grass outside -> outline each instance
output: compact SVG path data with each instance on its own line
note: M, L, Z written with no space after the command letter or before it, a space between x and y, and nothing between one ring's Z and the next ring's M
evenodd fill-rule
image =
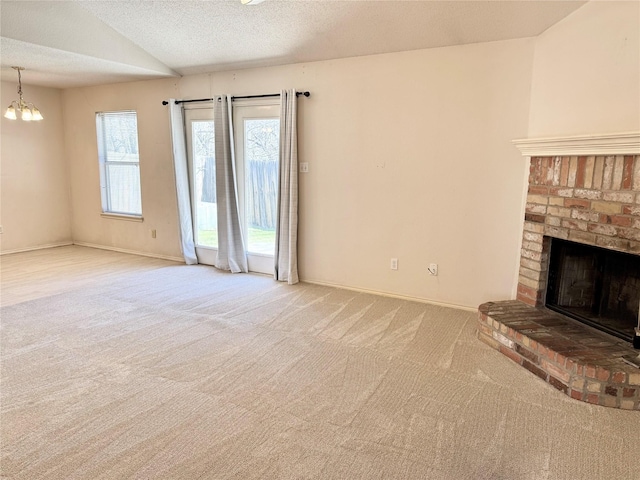
M254 227L249 227L248 232L248 243L247 247L249 252L252 253L272 255L274 254L275 239L275 230L267 230ZM217 230L198 230L197 235L197 245L214 248L218 248L218 234Z

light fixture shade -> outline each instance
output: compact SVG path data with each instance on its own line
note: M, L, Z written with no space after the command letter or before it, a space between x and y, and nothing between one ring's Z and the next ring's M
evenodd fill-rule
M32 119L32 113L30 109L25 107L21 110L21 117L23 121L31 121Z
M241 0L241 3L244 5L255 5L263 2L265 0Z
M32 120L34 121L38 121L43 120L43 116L42 115L38 109L34 107L32 110Z
M7 108L7 109L3 117L13 120L17 119L15 108L11 105Z

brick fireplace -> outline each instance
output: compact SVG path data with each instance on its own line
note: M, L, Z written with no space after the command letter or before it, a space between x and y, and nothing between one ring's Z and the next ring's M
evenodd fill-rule
M640 155L619 155L615 156L579 156L531 157L529 181L522 245L517 299L532 306L544 306L547 278L550 238L557 238L634 254L640 255Z
M550 252L554 239L592 246L629 255L640 256L640 134L613 135L518 141L514 142L530 160L530 165L516 301L489 302L479 307L478 337L555 387L575 399L612 407L640 410L640 369L630 359L640 361L639 351L632 348L631 341L619 340L544 308L547 292Z

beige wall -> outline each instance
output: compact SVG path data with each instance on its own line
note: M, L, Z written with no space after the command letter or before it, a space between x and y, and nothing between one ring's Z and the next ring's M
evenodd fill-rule
M529 137L539 137L640 131L640 2L591 1L538 37L536 41L533 72Z
M1 132L0 197L0 223L4 231L0 237L0 252L5 253L71 242L69 187L64 153L61 90L23 85L25 100L34 103L43 114L45 120L38 122L26 122L0 117ZM2 82L0 104L4 110L11 101L17 99L17 83Z
M76 241L168 256L180 256L167 111L160 103L164 98L206 98L214 93L257 94L293 87L312 91L312 97L299 100L300 157L310 164L310 173L301 175L300 220L300 272L303 280L321 282L471 307L489 299L512 298L516 277L522 210L525 163L510 141L527 135L533 39L508 41L186 77L179 80L154 81L68 90L64 92L66 134L71 172L74 237ZM101 218L94 115L96 111L134 109L138 112L144 223ZM439 264L439 277L429 277L426 268L431 261ZM399 271L389 270L390 257L399 258ZM157 229L157 239L150 237L149 229Z
M487 300L514 298L527 164L509 142L516 138L640 130L639 2L591 2L537 38L186 77L175 79L65 90L61 98L65 110L63 131L59 91L28 86L28 97L38 103L46 118L44 123L27 125L2 119L2 252L67 241L71 238L70 215L73 211L72 229L75 242L175 258L180 257L167 108L161 105L162 99L211 97L212 93L253 94L293 87L310 90L313 97L300 100L300 155L310 166L310 173L301 176L300 221L300 267L302 279L470 307ZM95 126L95 111L131 109L138 111L144 223L101 218ZM15 85L2 83L2 105L15 95ZM425 268L433 261L440 265L439 277L430 277ZM399 257L399 271L389 270L390 257ZM64 138L69 172L65 176ZM71 186L71 209L67 200Z
M71 194L73 213L72 225L75 243L102 246L163 257L180 258L176 200L167 107L161 105L162 100L174 95L176 80L160 80L65 90L63 96L65 108L65 133L70 172ZM95 116L97 111L133 110L137 112L138 124L143 223L102 216ZM157 239L151 238L151 229L157 230Z

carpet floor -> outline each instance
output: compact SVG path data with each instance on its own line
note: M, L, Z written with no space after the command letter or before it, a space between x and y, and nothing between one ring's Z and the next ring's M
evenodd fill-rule
M15 479L638 479L640 414L573 401L476 339L475 313L306 283L288 287L264 276L227 274L206 266L194 266L79 247L66 247L3 257L1 329L1 478Z

